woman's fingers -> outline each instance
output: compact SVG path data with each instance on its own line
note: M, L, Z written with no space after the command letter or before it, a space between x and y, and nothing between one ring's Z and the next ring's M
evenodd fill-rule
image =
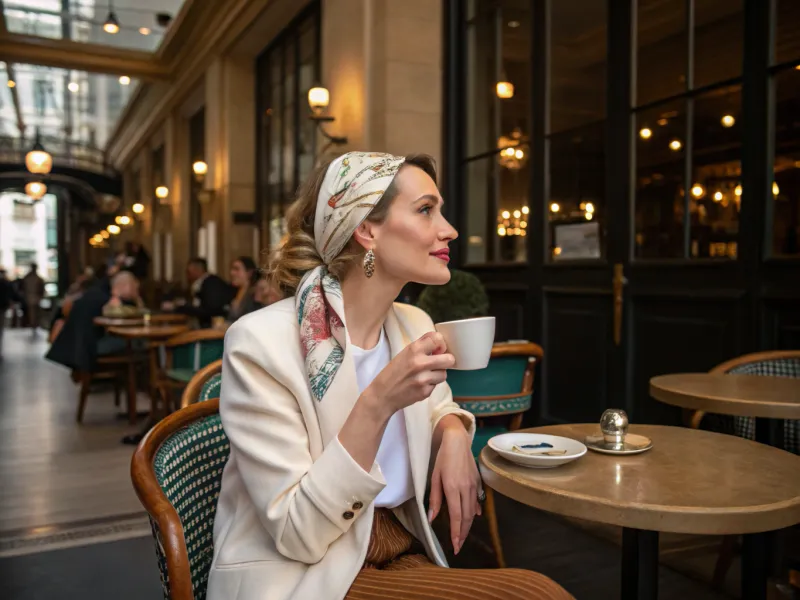
M450 519L451 540L455 554L459 553L461 545L461 537L462 503L461 494L458 486L453 485L451 486L445 485L444 488Z
M441 475L438 469L434 469L431 481L431 489L429 503L428 519L430 523L437 517L441 509L443 492L442 488Z
M461 490L461 496L462 510L460 527L458 552L466 540L468 534L475 516L475 506L477 498L477 492L472 486L468 486Z

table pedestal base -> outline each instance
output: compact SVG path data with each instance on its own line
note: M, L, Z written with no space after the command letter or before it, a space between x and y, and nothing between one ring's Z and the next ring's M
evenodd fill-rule
M659 551L658 544L659 536L658 532L623 528L621 578L621 600L656 600L658 596Z

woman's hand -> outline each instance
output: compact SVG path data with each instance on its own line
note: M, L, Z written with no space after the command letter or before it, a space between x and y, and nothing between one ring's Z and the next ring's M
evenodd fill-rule
M425 399L431 395L436 385L446 380L446 371L456 363L453 355L446 352L446 346L443 336L437 332L429 332L410 344L395 356L364 391L364 395L376 399L388 412L390 416L399 410Z
M453 545L454 553L458 554L467 536L475 516L482 513L478 497L481 481L471 449L471 439L460 419L454 415L446 415L436 427L443 429L432 476L428 518L431 523L436 517L441 509L443 497L446 501L450 518L451 541Z

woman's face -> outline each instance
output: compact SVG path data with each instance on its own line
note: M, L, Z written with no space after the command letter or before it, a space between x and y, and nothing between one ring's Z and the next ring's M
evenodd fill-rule
M443 202L435 182L422 169L406 164L396 175L395 182L398 192L389 209L387 218L380 224L368 224L367 228L372 237L371 247L375 251L375 271L403 283L412 282L428 285L442 285L450 280L448 244L458 236L457 231L447 222L442 213Z
M242 287L248 284L250 274L248 272L241 261L237 260L231 264L230 275L231 282L236 288Z

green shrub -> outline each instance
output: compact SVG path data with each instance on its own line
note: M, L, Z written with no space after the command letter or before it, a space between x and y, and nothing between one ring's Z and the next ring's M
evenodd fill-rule
M435 323L484 316L488 314L489 300L484 287L479 278L473 274L464 271L452 270L450 282L441 286L428 286L421 293L416 305L427 312Z

